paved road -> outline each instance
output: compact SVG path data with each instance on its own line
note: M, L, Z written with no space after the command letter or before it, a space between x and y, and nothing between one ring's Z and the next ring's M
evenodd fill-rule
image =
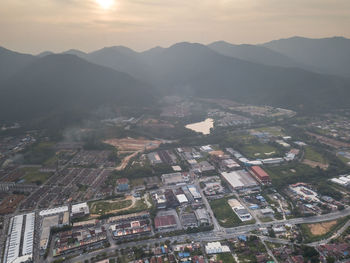
M253 230L258 229L262 227L266 227L275 225L288 224L286 223L293 224L314 223L327 221L350 215L350 207L342 211L334 212L336 213L315 216L303 218L297 218L285 220L281 220L265 223L248 225L232 228L227 228L222 231L215 230L207 232L203 232L194 234L188 234L171 237L167 237L155 239L150 239L141 241L125 243L123 244L117 245L113 242L109 248L93 252L86 254L80 255L70 260L66 260L65 262L83 262L85 260L104 252L110 253L115 251L115 249L128 248L126 247L138 246L151 245L151 244L164 242L167 240L180 242L184 242L188 239L200 242L203 241L211 242L212 241L217 241L230 238L235 237L242 234L247 234ZM267 237L260 237L265 241L275 242L280 243L290 244L289 240L275 239Z

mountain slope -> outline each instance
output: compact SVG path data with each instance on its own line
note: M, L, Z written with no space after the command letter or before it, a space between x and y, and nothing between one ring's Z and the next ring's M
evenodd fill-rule
M10 77L17 72L28 65L33 62L37 59L35 56L14 52L4 48L0 47L0 82Z
M323 73L339 75L347 77L350 77L350 40L342 37L337 37L318 39L313 39L298 37L294 37L292 38L276 40L263 44L263 46L287 56L296 61L309 66L309 70L314 70Z
M336 77L318 74L295 68L284 68L257 64L221 55L205 46L199 44L179 43L165 50L151 62L150 68L153 74L154 84L160 88L168 88L167 92L205 97L214 97L229 98L240 101L252 103L267 104L299 110L324 110L330 107L350 106L344 94L350 94L349 81Z
M246 45L248 44L240 45L235 45L222 41L218 41L208 45L209 48L223 55L253 62L268 65L288 67L301 67L301 65L284 55L272 50L262 46Z
M11 78L2 84L3 87L0 91L0 119L9 120L21 120L35 118L57 113L71 111L78 111L87 112L97 107L105 104L124 105L144 105L151 102L153 97L148 86L138 81L124 73L118 72L111 69L89 63L73 55L49 55L37 60L23 69L19 71Z

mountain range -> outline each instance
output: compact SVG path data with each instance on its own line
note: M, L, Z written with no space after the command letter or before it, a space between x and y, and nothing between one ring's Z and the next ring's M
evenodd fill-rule
M299 111L310 112L350 106L347 98L350 94L350 40L345 38L310 39L296 37L288 39L282 39L259 45L235 45L221 41L206 45L184 42L173 45L168 48L156 47L143 52L137 52L122 46L107 47L90 53L86 53L78 50L70 50L57 55L47 51L36 56L14 52L0 47L0 120L28 120L62 112L80 111L85 112L105 104L132 105L139 106L152 105L164 95L173 94L187 96L218 98L230 98L237 101L255 104L265 104L293 109Z

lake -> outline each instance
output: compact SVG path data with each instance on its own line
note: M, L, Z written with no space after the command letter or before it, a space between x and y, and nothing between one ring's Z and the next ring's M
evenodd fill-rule
M185 127L196 132L202 133L202 134L206 135L210 134L210 129L213 128L214 124L214 120L210 118L208 118L204 120L205 121L189 124L185 126Z

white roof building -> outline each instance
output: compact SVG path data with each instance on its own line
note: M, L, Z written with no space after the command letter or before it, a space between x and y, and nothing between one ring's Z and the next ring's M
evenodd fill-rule
M33 243L34 235L35 217L35 213L31 213L23 215L18 215L10 219L10 223L8 231L8 237L6 241L4 263L17 263L26 261L32 258L33 254ZM23 242L21 247L22 232L23 234ZM21 250L21 255L19 254Z
M42 216L47 216L56 214L63 213L67 211L68 211L68 206L60 206L62 207L58 207L50 209L43 210L39 212L39 215Z
M84 203L80 203L78 204L72 205L71 214L73 215L77 214L84 213L84 215L86 215L90 213L88 205L85 201Z
M195 186L191 185L192 186L187 186L187 187L189 191L195 200L196 199L201 199L202 197L201 195Z
M187 196L186 198L185 194L179 194L177 195L176 196L176 197L178 201L180 204L185 203L189 202L188 201Z
M206 253L209 254L227 253L231 252L230 251L229 247L225 245L224 246L219 242L209 242L205 247Z

